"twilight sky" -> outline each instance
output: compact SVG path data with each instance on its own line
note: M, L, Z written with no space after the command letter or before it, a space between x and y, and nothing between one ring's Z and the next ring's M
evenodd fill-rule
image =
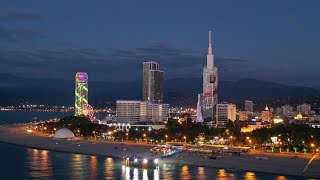
M158 61L165 72L165 78L196 77L202 77L202 68L206 62L206 54L208 43L208 30L213 30L213 41L216 64L219 69L219 78L223 80L236 80L240 78L253 78L294 85L310 86L320 88L320 60L319 56L320 44L320 1L316 0L281 0L258 1L254 0L239 1L235 0L222 1L204 0L163 0L159 1L141 0L70 0L60 1L24 0L2 0L0 8L0 73L9 73L15 75L36 78L55 78L72 79L77 71L87 71L91 81L130 81L142 78L142 66L141 62L149 60Z

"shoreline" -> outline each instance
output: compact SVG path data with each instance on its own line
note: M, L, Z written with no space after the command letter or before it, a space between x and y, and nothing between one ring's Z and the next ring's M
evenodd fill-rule
M309 159L309 156L301 157L294 156L282 157L278 157L281 155L263 154L246 154L241 156L241 157L227 156L220 160L212 160L200 154L186 154L182 153L171 157L160 159L160 163L169 163L183 165L188 165L235 171L243 171L265 173L280 175L293 176L309 178L320 178L320 160L319 156L315 158L306 172L301 173ZM133 154L137 154L144 157L151 156L155 155L148 150L155 145L130 143L126 142L90 141L81 140L77 141L70 141L56 140L40 134L23 132L21 126L13 125L8 125L4 128L0 128L0 142L30 148L53 151L65 153L69 153L116 158L122 159L122 157L129 156ZM267 156L270 160L256 160L255 156Z

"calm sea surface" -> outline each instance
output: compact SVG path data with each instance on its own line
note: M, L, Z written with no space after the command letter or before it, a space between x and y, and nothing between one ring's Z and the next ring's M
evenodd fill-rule
M277 179L281 180L288 179L304 179L304 178L289 176L283 176L271 174L237 171L183 165L167 164L162 165L157 169L149 169L131 168L123 166L120 159L94 156L73 154L26 148L8 144L0 143L0 180L10 179L14 180L27 179L138 179L136 180L145 179L222 179L226 180L233 179L262 179L260 180ZM36 116L40 121L48 118L61 117L68 115L72 115L72 113L30 112L0 112L0 124L9 124L21 122L29 122ZM100 118L104 117L101 114Z

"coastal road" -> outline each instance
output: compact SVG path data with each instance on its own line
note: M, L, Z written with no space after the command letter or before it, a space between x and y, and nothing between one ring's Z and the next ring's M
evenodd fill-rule
M314 159L318 157L318 154L315 154L308 162L303 170L302 174L303 172L304 174L307 170L310 164L312 163Z

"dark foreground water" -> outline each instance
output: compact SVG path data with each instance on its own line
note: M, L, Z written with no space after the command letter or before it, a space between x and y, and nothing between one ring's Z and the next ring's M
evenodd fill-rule
M305 178L293 177L289 177L270 174L248 172L236 171L230 171L222 169L218 169L194 166L167 164L161 165L159 169L142 169L123 166L120 159L85 155L73 154L26 148L8 144L0 143L0 161L1 180L10 179L135 179L139 180L144 179L226 179L260 179L264 180L273 179L303 179Z
M277 179L281 180L288 179L304 179L306 178L287 176L283 176L272 174L237 171L193 166L169 164L164 164L159 167L159 169L144 169L128 167L123 166L120 159L94 156L73 154L26 148L8 144L0 143L0 180L40 179L136 179L138 180L145 179L222 179L226 180L233 179L262 179L260 180ZM60 113L47 113L49 114L30 112L0 112L0 124L4 124L31 121L32 118L36 116L42 118L50 118L64 116Z

